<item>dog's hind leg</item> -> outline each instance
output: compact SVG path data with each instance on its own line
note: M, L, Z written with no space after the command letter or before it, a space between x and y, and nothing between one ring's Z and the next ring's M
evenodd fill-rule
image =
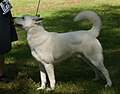
M106 79L107 83L105 86L105 87L109 87L107 86L111 87L112 86L112 82L109 76L109 72L108 71L105 67L103 63L103 57L102 53L99 53L90 55L85 54L86 58L89 59L92 64L102 72Z
M45 89L46 85L46 81L47 83L46 78L46 73L45 68L43 64L39 62L38 66L39 64L40 73L41 83L41 87L37 88L37 90L44 89Z
M92 64L91 63L84 55L80 55L80 56L78 54L78 57L83 57L81 58L91 67L92 67L95 73L95 78L92 80L96 81L99 80L99 76L100 77L98 69Z
M54 69L53 64L46 64L44 63L45 68L50 82L50 88L47 89L48 91L56 89L55 88L55 80Z

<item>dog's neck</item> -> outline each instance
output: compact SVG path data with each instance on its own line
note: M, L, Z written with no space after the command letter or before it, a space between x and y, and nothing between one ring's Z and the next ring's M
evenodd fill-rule
M46 42L49 38L50 36L49 37L49 32L48 32L41 26L37 25L35 26L30 28L27 33L27 37L28 43L31 48L33 48L34 45L41 45ZM37 40L40 42L34 42L32 41L36 41Z
M40 33L47 32L43 27L43 26L40 25L37 25L30 27L27 31L28 34L36 34L38 31L39 33L42 32Z
M24 28L26 32L28 31L33 27L35 26L30 26L32 27L26 27Z

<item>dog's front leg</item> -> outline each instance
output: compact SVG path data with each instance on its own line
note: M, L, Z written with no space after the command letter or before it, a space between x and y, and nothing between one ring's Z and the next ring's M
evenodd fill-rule
M38 56L34 50L32 50L31 53L36 60L40 62L38 62L40 73L41 83L41 87L37 88L37 90L44 89L45 89L46 85L46 81L47 83L46 78L46 72L45 68L43 64L44 62L42 64L42 61Z
M50 88L46 89L49 90L54 90L55 88L55 80L54 69L53 64L44 64L46 71L47 72L50 83Z
M41 87L37 88L37 90L44 89L45 89L46 85L46 81L47 83L46 78L46 73L45 68L43 64L39 62L40 75L41 81Z

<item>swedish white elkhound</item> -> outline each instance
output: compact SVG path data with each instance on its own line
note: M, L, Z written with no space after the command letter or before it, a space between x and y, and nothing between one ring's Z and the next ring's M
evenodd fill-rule
M18 17L14 18L14 22L15 24L23 26L23 27L27 33L27 40L31 50L31 52L34 58L38 61L39 61L39 66L41 78L41 88L40 86L37 90L46 88L46 84L47 80L46 81L46 76L47 74L50 82L50 88L46 89L49 90L54 90L55 88L55 79L53 63L59 62L69 57L73 54L76 54L80 56L85 58L91 62L90 65L92 65L93 68L96 76L95 79L96 81L99 77L97 71L99 70L102 72L106 79L107 83L105 86L106 88L107 86L111 87L112 85L111 79L110 79L108 71L105 67L103 63L103 60L102 47L100 43L97 39L98 36L100 32L101 24L101 20L100 18L95 12L91 11L85 10L76 15L76 16L74 19L74 21L78 21L83 19L87 19L91 21L93 24L92 28L89 30L81 30L67 33L63 33L49 32L44 29L41 22L42 20L43 19L37 16L25 15L21 17Z

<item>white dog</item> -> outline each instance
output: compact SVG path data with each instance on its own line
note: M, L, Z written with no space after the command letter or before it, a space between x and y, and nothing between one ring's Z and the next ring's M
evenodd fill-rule
M109 86L110 87L113 85L109 76L108 70L104 67L103 60L102 48L100 43L97 39L98 36L100 32L101 24L101 20L97 14L92 11L86 11L88 10L81 12L74 18L74 21L78 21L82 19L86 19L90 20L93 24L92 28L89 30L81 30L73 32L65 33L61 33L49 32L45 30L41 24L41 22L42 18L40 18L37 16L25 15L21 17L16 17L14 20L15 24L20 25L22 25L25 30L27 33L27 40L29 45L31 49L31 52L34 58L38 61L39 61L39 65L41 78L41 87L38 88L38 90L41 89L45 89L47 81L46 80L46 76L47 74L50 82L50 88L47 90L54 90L55 88L55 79L53 63L59 62L69 57L73 54L76 54L81 56L85 58L90 61L92 66L95 71L96 76L95 80L97 80L99 77L97 73L97 69L98 69L102 72L106 79L107 83L105 86L105 87Z

